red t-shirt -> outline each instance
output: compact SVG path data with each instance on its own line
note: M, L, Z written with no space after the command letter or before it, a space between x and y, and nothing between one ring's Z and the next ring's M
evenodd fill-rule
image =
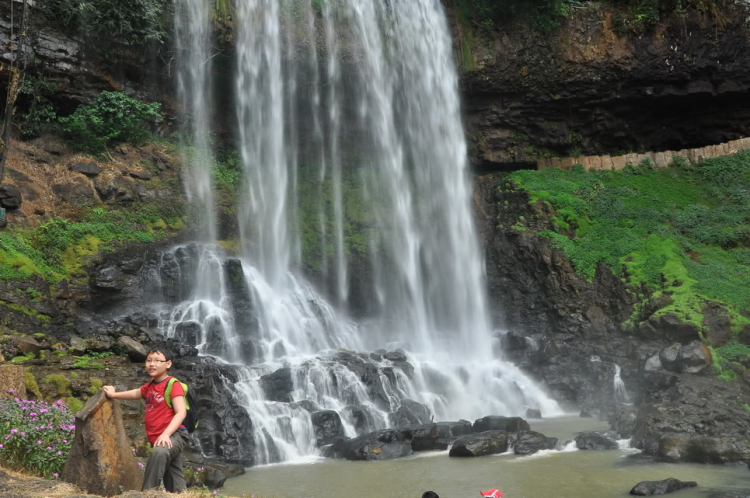
M172 377L168 377L162 381L158 382L151 381L145 384L140 388L142 396L145 401L145 414L144 419L147 436L152 446L171 422L175 414L174 410L167 405L164 394L168 381ZM180 396L184 396L184 391L180 382L174 382L171 391L171 399Z

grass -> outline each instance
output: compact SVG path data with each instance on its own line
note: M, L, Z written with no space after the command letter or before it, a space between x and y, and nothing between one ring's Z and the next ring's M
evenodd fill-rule
M552 229L536 233L548 238L570 258L578 273L592 281L598 263L603 260L616 274L621 274L633 288L669 293L673 302L658 310L656 314L675 313L683 319L701 325L703 304L707 301L717 301L724 305L737 330L750 321L750 245L750 153L740 153L732 156L707 160L698 167L685 163L681 166L655 170L647 164L626 167L623 171L585 172L581 166L571 171L552 169L537 171L518 171L509 175L503 189L521 189L528 192L532 203L547 203L553 210Z
M103 250L110 250L120 243L128 241L153 242L167 235L170 230L177 230L184 227L184 207L180 202L161 204L140 204L127 208L111 208L97 207L84 210L77 221L55 218L38 227L29 229L12 229L0 234L0 279L23 279L35 274L50 282L55 282L80 273L86 258Z

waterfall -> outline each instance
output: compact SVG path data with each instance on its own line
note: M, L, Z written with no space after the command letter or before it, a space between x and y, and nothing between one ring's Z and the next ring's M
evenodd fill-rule
M621 378L621 367L615 363L615 371L613 381L613 386L615 402L623 404L631 404L631 401L626 389L625 385Z
M484 264L471 211L471 186L449 27L440 0L236 0L235 85L237 140L244 171L238 208L239 254L228 253L216 245L214 227L206 239L166 250L150 284L163 302L160 325L165 335L196 346L200 352L243 367L235 391L253 420L257 462L266 463L299 458L317 452L315 417L323 411L337 412L342 434L349 437L385 427L490 415L522 415L527 408L540 408L546 417L562 413L557 404L515 366L494 355L484 276ZM187 191L212 207L210 180L209 106L208 0L181 0L179 11L190 12L177 23L181 97L192 124L192 143L199 159L188 180Z

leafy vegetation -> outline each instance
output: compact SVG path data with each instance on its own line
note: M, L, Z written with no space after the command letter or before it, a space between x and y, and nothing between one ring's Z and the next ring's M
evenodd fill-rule
M681 168L654 169L652 164L630 165L621 171L585 172L580 166L571 171L552 169L540 171L519 171L508 176L512 184L529 192L532 202L545 202L554 209L553 229L538 233L548 238L570 258L578 272L591 281L599 261L604 261L617 275L624 270L629 284L635 289L646 289L651 293L669 293L672 302L659 310L659 314L672 312L701 326L703 304L709 300L724 303L737 328L750 321L746 317L750 310L750 227L750 152L708 160L698 167L683 163Z
M79 106L71 116L59 118L60 128L64 138L82 150L96 155L102 154L107 148L124 142L128 142L135 145L143 145L151 136L149 122L160 119L159 111L160 103L144 103L121 92L113 92L103 91L92 102Z
M20 113L18 123L23 138L28 139L36 137L53 128L57 120L57 114L50 100L57 88L57 84L41 76L27 76L21 83L19 101L27 110Z
M62 400L53 403L15 398L13 399L0 399L0 459L4 466L49 478L56 478L60 475L72 445L75 427L72 413Z
M161 43L167 36L167 27L165 23L167 16L166 7L168 3L162 0L130 0L126 2L115 0L37 0L36 7L43 15L70 34L81 35L89 38L106 40L108 44L117 44L127 46L138 46L153 42Z
M54 218L36 228L11 230L0 234L0 279L24 278L36 274L53 283L78 272L85 258L98 251L112 249L115 244L126 241L152 242L166 235L167 230L183 226L184 205L172 202L161 204L141 204L125 209L97 207L84 211L79 221Z

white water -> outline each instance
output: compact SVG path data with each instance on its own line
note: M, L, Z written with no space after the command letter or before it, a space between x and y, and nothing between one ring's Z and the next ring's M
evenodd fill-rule
M631 404L631 401L624 383L621 378L621 367L615 363L615 371L613 381L613 388L614 392L615 402L625 404Z
M447 22L440 0L376 0L316 1L238 0L236 7L236 117L244 180L238 212L241 272L231 271L228 256L213 245L198 245L191 260L180 255L190 251L180 247L165 255L170 271L194 272L189 293L163 317L161 325L167 336L184 338L184 326L194 326L200 351L233 363L247 365L235 390L253 419L258 464L302 458L316 453L314 429L308 411L294 403L268 400L261 377L284 367L291 369L293 401L311 400L318 408L338 411L347 437L358 434L350 406L363 409L367 421L360 433L395 424L394 413L420 402L434 420L472 419L487 415L522 415L527 408L540 408L545 417L561 414L558 405L516 367L494 355L485 291L483 261L470 207L471 185L466 166L466 143L461 123L456 73ZM179 23L177 35L195 50L178 52L189 71L182 76L183 98L195 119L207 123L209 53L194 44L205 39L207 0L184 0L194 16L189 27ZM310 241L302 237L306 213L300 210L302 181L315 181L320 270L328 300L303 278L300 271ZM360 211L371 214L364 258L368 263L364 275L353 273L346 238L355 235L344 195L345 182L361 183ZM370 306L369 320L357 322L349 318L352 278L359 277ZM210 178L194 168L187 189L212 206ZM397 360L347 353L400 348L405 350L413 370ZM193 127L193 140L199 150L207 151L200 164L211 164L207 127Z

